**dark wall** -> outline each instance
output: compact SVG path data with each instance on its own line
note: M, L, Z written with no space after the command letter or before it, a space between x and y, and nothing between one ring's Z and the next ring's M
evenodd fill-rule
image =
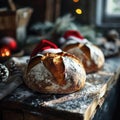
M86 0L79 0L79 2L78 3L74 3L73 0L62 0L61 11L61 16L68 13L72 14L76 19L76 21L77 21L83 24L91 24L92 19L93 21L94 11L92 5L93 7L93 1L95 5L95 2L95 0L88 0L90 1ZM83 12L83 14L79 15L75 13L75 9L77 8L81 8ZM95 8L95 7L94 5L94 10Z
M79 0L79 2L78 3L74 3L73 0L61 0L60 16L62 16L69 13L73 15L76 19L79 22L83 24L90 24L92 19L93 22L93 11L91 5L91 4L96 1L94 0ZM46 7L46 1L48 0L13 0L13 3L14 1L16 7L18 8L25 7L30 7L34 9L34 11L31 18L30 23L31 24L35 22L40 22L38 21L43 22L45 19ZM0 7L7 6L9 8L8 0L0 0ZM79 15L76 14L75 11L76 8L81 8L83 10L83 14ZM53 14L56 14L56 10L55 9ZM53 0L56 1L58 0Z
M18 8L25 7L29 7L33 8L33 13L31 17L30 24L32 24L36 22L41 22L39 21L43 22L45 18L45 0L14 0L15 4L17 7Z
M29 7L33 8L33 10L34 10L32 15L31 18L30 22L31 24L35 22L42 21L40 22L44 21L45 17L45 8L46 10L45 6L46 8L45 4L46 0L13 0L14 5L15 3L16 9L20 8ZM10 9L10 6L8 0L0 0L0 8L5 8Z

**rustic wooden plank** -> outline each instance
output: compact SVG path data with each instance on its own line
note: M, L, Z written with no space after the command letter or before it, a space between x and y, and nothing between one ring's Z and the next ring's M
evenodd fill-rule
M6 103L4 104L8 105L10 104L11 106L0 105L2 108L17 109L17 108L17 106L13 107L16 104L14 103L19 103L18 106L21 106L23 107L21 108L18 107L18 108L24 111L25 109L29 111L32 107L31 112L32 110L34 115L35 114L34 111L38 111L36 112L43 115L41 116L45 116L46 114L52 118L56 118L56 120L60 119L61 120L66 120L69 118L73 119L74 120L88 120L92 118L96 112L97 107L103 104L104 102L105 97L109 91L113 88L117 81L119 77L120 73L120 57L114 57L116 58L111 58L107 60L102 70L92 74L88 74L85 86L82 90L71 94L65 95L44 94L41 94L31 90L27 88L24 84L19 87L10 95L3 100L2 103ZM26 105L30 107L25 107ZM70 117L75 116L72 118ZM34 118L37 119L37 118L38 117ZM43 120L47 119L43 117L45 119Z
M103 102L100 104L101 105L97 107L95 114L93 114L92 119L93 120L119 120L120 116L118 119L116 116L116 111L117 111L119 112L117 108L118 108L119 98L119 86L120 88L119 83L120 81L118 81L116 85L108 92L107 93L105 96Z
M64 120L56 116L52 116L48 114L40 114L34 113L36 114L27 113L23 113L25 114L24 117L25 115L24 120Z
M96 110L96 108L99 104L102 98L104 98L106 92L110 90L114 85L118 79L120 74L120 59L114 59L114 61L108 60L105 65L103 71L100 71L97 73L87 75L87 79L86 84L83 90L80 91L69 95L52 101L44 102L43 106L54 108L56 110L63 110L68 112L68 111L72 113L78 113L84 116L84 120L89 120L93 115Z
M3 115L1 116L3 116L3 120L11 120L9 119L14 120L23 120L23 114L19 112L13 111L3 111Z
M43 120L42 116L38 115L34 115L29 113L25 113L25 115L24 120Z

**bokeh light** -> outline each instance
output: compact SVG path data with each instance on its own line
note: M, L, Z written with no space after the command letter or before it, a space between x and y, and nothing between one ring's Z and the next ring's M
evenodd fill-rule
M73 2L77 2L76 3L80 1L78 0L73 0Z
M78 8L74 11L78 14L82 14L83 13L81 9L79 8Z

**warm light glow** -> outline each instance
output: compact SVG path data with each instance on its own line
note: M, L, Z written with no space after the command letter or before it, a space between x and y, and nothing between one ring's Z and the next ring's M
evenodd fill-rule
M6 54L2 53L1 56L4 57L5 55Z
M1 48L0 51L0 57L7 57L11 55L10 50L6 48Z
M10 52L8 51L6 51L6 56L10 56Z
M77 9L74 11L78 14L82 14L82 10L78 8L79 9Z
M73 0L73 2L79 2L79 0Z

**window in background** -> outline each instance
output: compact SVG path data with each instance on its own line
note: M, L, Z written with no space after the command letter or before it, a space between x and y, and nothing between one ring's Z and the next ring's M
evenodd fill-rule
M110 16L120 16L120 0L107 0L106 7L106 14Z
M97 0L96 9L96 22L97 26L104 27L115 27L119 28L118 27L120 28L120 0Z

